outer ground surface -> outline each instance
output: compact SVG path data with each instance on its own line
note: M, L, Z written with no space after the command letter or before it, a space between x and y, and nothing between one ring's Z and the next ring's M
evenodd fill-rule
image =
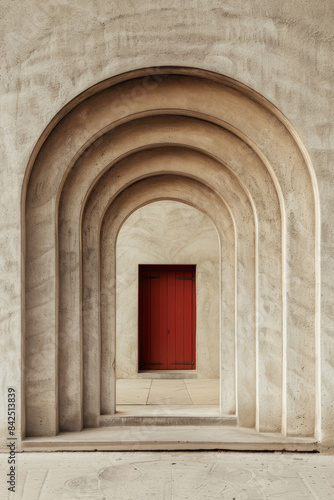
M0 489L2 499L46 500L73 500L77 499L102 500L116 499L121 500L182 500L190 499L213 500L251 500L273 499L277 500L328 499L334 498L334 457L316 454L260 453L190 452L114 452L66 453L25 453L17 455L16 494L8 493L6 483L6 476L8 472L7 455L0 455L1 470Z

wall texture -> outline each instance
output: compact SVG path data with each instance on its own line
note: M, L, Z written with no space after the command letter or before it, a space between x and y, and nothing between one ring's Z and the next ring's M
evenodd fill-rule
M116 339L116 378L136 378L138 373L138 264L196 264L196 372L198 378L219 378L219 344L220 340L219 281L220 272L219 257L219 244L217 231L210 219L194 208L177 202L167 201L160 201L145 206L137 210L126 220L119 233L117 244L116 264L117 272L116 282L117 290L116 308L117 312Z
M173 0L130 2L96 0L92 2L78 0L44 1L33 0L26 2L3 0L1 4L1 73L2 83L0 123L3 140L0 156L0 198L1 278L0 286L1 308L1 396L4 400L8 386L16 388L19 408L21 389L21 311L22 307L21 284L21 196L23 179L29 158L38 139L49 122L64 105L87 88L111 76L137 68L168 65L195 67L214 71L233 78L251 87L277 106L297 130L312 160L319 188L321 215L321 302L316 311L321 330L319 358L322 373L318 383L321 396L320 430L324 444L334 446L334 355L334 226L331 216L334 210L333 125L333 75L332 70L334 5L332 0L268 1L201 0L180 2ZM1 447L6 448L7 417L5 404L0 404ZM17 430L22 425L18 411Z

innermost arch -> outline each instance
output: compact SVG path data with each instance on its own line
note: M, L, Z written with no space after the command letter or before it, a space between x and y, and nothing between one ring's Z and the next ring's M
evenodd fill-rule
M195 208L178 201L162 200L153 202L138 209L127 218L118 234L116 257L117 316L116 325L116 367L117 383L116 392L117 412L128 413L132 404L131 415L134 411L143 415L158 411L160 415L172 413L181 415L197 413L205 415L208 407L219 415L219 240L215 226L209 217ZM138 286L139 280L138 265L163 264L166 270L172 265L196 265L196 370L160 370L153 367L149 370L141 370L138 361ZM179 302L176 307L185 307ZM169 337L166 331L166 345Z

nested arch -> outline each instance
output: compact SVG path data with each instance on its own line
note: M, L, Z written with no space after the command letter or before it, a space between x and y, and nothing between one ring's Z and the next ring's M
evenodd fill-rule
M220 240L224 240L225 259L221 261L221 274L224 280L233 289L235 285L234 280L235 261L234 248L235 233L233 221L227 208L217 194L197 181L191 179L173 175L151 177L134 184L128 188L108 206L106 213L103 219L101 235L101 291L102 305L101 310L102 360L102 391L101 408L102 414L113 414L115 409L115 339L116 335L115 326L115 318L116 308L115 304L116 264L116 241L120 228L129 215L139 208L155 201L166 199L176 201L180 201L196 208L211 218L215 224ZM225 370L231 376L224 378L223 404L225 408L225 412L235 414L236 401L234 372L235 366L234 331L233 323L234 303L225 297L231 309L231 315L230 328L225 324L224 334L225 348L221 353ZM210 210L209 201L214 201L222 206L220 219ZM250 339L251 349L255 350L255 339ZM109 349L104 349L104 345L112 345ZM112 356L108 356L108 351L112 351Z
M315 317L319 297L317 260L318 242L318 202L316 180L308 157L292 126L271 104L250 89L228 78L208 72L186 68L165 68L164 71L142 70L112 78L89 90L67 106L46 130L32 155L25 179L22 202L24 245L24 279L25 395L26 435L55 435L58 431L58 416L64 430L81 430L84 421L85 395L83 381L84 319L97 313L91 303L82 310L82 279L87 259L81 257L85 234L96 226L85 226L86 207L103 174L115 163L115 168L131 151L173 145L175 155L177 147L198 149L219 166L202 169L201 183L207 187L214 182L218 196L223 196L228 170L247 195L255 225L254 278L255 286L251 301L254 314L256 356L253 366L256 377L247 383L244 366L236 378L236 394L255 408L255 422L259 430L282 430L288 434L313 435L319 412L317 351L319 332ZM114 180L121 190L148 174L144 167L133 177L127 177L130 161L125 161ZM241 262L248 257L246 244L244 253L236 253L236 283L247 285L250 274ZM238 341L248 339L249 329L240 309L236 308L235 331ZM243 304L250 299L243 294L244 286L237 285L235 297L238 304ZM172 157L161 153L160 175L166 171ZM237 250L243 243L245 222L238 224ZM230 211L235 214L240 201L231 196ZM63 343L71 331L70 349L67 353ZM241 408L236 395L236 411L242 417ZM190 175L180 166L178 175ZM67 301L69 295L73 301L70 313ZM66 368L63 386L59 376ZM142 90L140 99L135 97L138 87ZM119 105L121 95L129 97ZM201 165L200 154L195 161ZM58 371L58 361L64 364Z
M142 204L151 198L152 192L158 182L161 186L159 194L162 198L166 196L163 189L170 191L169 197L175 197L175 192L182 199L204 211L214 220L224 241L232 229L243 233L243 239L236 245L237 234L224 245L222 264L224 272L224 299L221 303L222 315L221 328L224 332L225 350L222 354L222 359L227 358L234 352L236 307L234 290L237 285L235 281L235 267L238 260L248 276L246 281L241 276L238 283L239 293L251 298L255 293L255 227L254 214L246 192L235 177L227 170L222 174L222 165L215 161L186 148L156 148L134 154L110 168L95 186L87 203L83 221L83 269L84 304L87 297L90 306L83 309L90 313L84 315L85 330L92 331L94 323L98 320L90 312L98 310L96 305L98 300L96 268L99 252L99 228L107 210L114 217L123 212L137 206L139 195ZM244 409L242 421L255 422L255 392L251 398L244 387L251 378L253 369L254 384L252 390L255 391L255 352L255 321L253 304L240 304L239 315L243 317L249 331L248 346L246 341L241 344L244 354L239 360L240 366L249 362L253 351L254 360L248 371L239 374L239 382L242 386L238 393L239 406ZM227 414L236 413L236 395L231 393L231 388L236 387L236 363L222 362L221 367L223 413ZM114 413L114 398L106 397L113 392L113 383L110 376L113 359L106 356L107 369L102 369L102 390L105 400L102 407L104 413ZM119 176L119 172L126 169L130 177L141 171L146 174L144 179L135 178L135 182L113 198L112 193L117 191L117 185L112 182ZM96 405L98 404L93 387L89 384L91 391L85 389L86 402L83 406L91 416L97 413ZM215 173L219 172L224 181L224 196L218 194L215 188ZM107 266L111 281L106 280L114 291L112 265ZM91 364L90 374L83 378L92 381L95 365ZM213 177L209 183L202 174L206 171ZM111 319L106 332L114 331L114 323ZM229 205L238 199L237 207L232 211ZM114 306L107 307L108 311L114 311ZM224 236L222 223L226 225ZM110 259L115 251L110 251ZM241 317L239 321L241 327L243 322ZM163 166L164 174L160 174ZM90 418L87 414L87 424Z

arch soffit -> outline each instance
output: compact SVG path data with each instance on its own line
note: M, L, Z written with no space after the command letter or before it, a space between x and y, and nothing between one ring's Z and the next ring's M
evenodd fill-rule
M119 137L114 138L112 134L116 132L122 134L122 128L129 139L129 149L124 150L109 163L105 163L87 189L85 199L87 199L94 186L103 175L105 171L125 158L142 150L163 147L188 148L207 156L230 170L244 187L250 199L252 199L247 188L239 175L233 169L228 160L219 155L218 148L208 148L205 140L199 141L200 135L204 138L211 136L213 130L227 134L230 138L219 136L220 146L223 139L226 146L230 141L234 146L234 157L236 162L245 163L250 156L267 171L276 190L280 205L282 218L285 219L284 198L281 187L271 163L261 149L242 132L226 122L202 113L194 113L188 110L157 110L153 112L139 113L134 116L128 117L121 122L109 124L86 142L77 152L71 160L65 172L58 190L57 199L57 206L71 169L79 162L92 162L98 156L104 155L113 150ZM136 138L138 132L142 133L142 124L149 121L150 128L145 132L149 135L154 135L154 140L148 141L144 144L133 147L132 133ZM166 133L166 126L179 127L175 132L179 134L178 142L174 142L176 135L170 140L159 139L156 132L158 125L162 125L162 132ZM186 124L196 124L200 125L196 128L198 133L197 140L192 142L183 142L187 137L182 137ZM177 120L182 118L189 119L184 123L177 124ZM175 118L176 122L169 123L170 118ZM167 124L162 122L166 117L168 121ZM131 126L130 131L126 127Z
M255 102L258 108L258 111L262 109L274 119L276 128L278 123L283 124L285 128L290 134L298 148L300 149L301 145L295 133L291 134L292 128L284 117L280 114L277 109L260 96L246 87L237 83L227 78L221 77L220 79L222 83L221 88L230 91L233 89L234 95L234 99L236 94L243 99L247 99L247 104L253 106ZM167 73L171 74L171 75L175 74L182 75L182 72L188 76L188 82L189 80L189 76L192 71L195 74L194 79L200 80L201 85L202 83L209 84L213 82L217 83L219 75L199 71L189 70L182 71L182 68L167 68ZM95 88L100 90L109 88L110 89L117 87L117 83L121 81L125 82L125 75L121 76L118 78L108 80L109 85L105 82ZM75 101L81 105L85 102L85 104L89 105L88 101L90 101L93 94L92 89L86 93L83 93L88 97L85 101L84 94L80 100L80 98ZM56 122L60 124L59 120L60 116L64 117L65 110L54 120L53 134L49 133L48 141L51 136L57 135L56 132L57 127L55 127ZM33 154L27 170L26 180L30 173L32 169L32 165L34 161L38 156L36 150ZM149 71L144 69L142 73L138 72L132 73L127 76L137 79L134 81L137 81L141 74L144 75L149 73ZM74 112L76 108L74 107L73 102L68 105L69 110L66 116L67 118ZM242 107L236 110L238 115L242 115L243 111ZM160 106L155 112L161 114L162 110ZM89 141L95 135L93 134L89 133ZM71 161L68 161L66 167L71 167ZM244 134L243 140L246 141L247 139L247 134ZM307 165L310 171L310 166L308 163L308 158L305 161ZM272 125L267 120L266 127ZM231 126L225 122L225 128ZM253 122L256 118L255 114L252 118ZM52 128L52 125L50 123L49 132ZM37 145L35 149L40 149L39 146L41 145ZM210 120L214 120L213 115L210 118ZM67 151L71 150L70 149L67 144ZM262 147L258 147L259 151L261 151ZM73 136L74 131L72 130L71 136ZM206 79L202 77L206 74ZM94 96L95 98L97 94L95 92ZM101 131L96 133L100 135ZM81 109L81 114L84 114L82 110ZM195 111L199 114L201 112ZM238 130L242 133L241 129ZM260 132L264 135L263 131ZM131 101L134 101L133 97ZM97 137L95 136L95 141ZM75 153L74 157L77 155ZM25 180L25 185L27 183ZM268 119L268 116L265 117ZM277 133L277 129L275 132ZM286 143L284 146L286 147ZM248 112L249 115L249 109ZM87 129L87 123L86 126Z
M236 231L234 216L230 208L223 198L209 186L203 184L200 180L182 175L177 172L173 172L165 175L153 175L139 180L133 183L121 191L103 207L100 223L100 233L104 224L112 225L115 229L114 234L116 244L120 229L128 218L136 211L140 208L157 201L166 200L176 201L192 207L196 209L208 217L214 226L218 234L219 240L221 240L225 226L232 229L234 242ZM224 206L224 211L227 217L228 221L225 225L223 220L207 208L211 201L220 208ZM184 195L183 192L188 186L188 194ZM151 195L150 188L155 192L154 196ZM195 197L190 193L196 193ZM172 189L174 189L174 195L172 193ZM165 187L166 192L162 191ZM178 189L177 194L175 190ZM136 201L140 199L139 203Z
M56 129L59 123L65 118L69 116L84 103L88 103L91 98L106 90L128 82L143 78L144 88L148 90L148 80L151 76L156 81L169 75L174 75L192 77L202 81L215 83L226 89L231 89L235 92L251 101L255 102L258 106L281 123L291 137L294 143L296 148L300 151L311 177L316 201L318 202L318 193L315 173L308 154L296 131L288 120L276 107L260 94L240 82L216 73L196 68L178 67L163 67L161 68L144 68L117 75L99 83L91 87L73 99L63 108L58 112L45 129L38 141L33 151L29 160L23 185L23 205L25 201L26 191L31 172L35 164L39 154L45 143L52 135L56 134ZM95 134L91 134L91 141L96 140ZM162 109L160 107L155 113L161 113ZM214 115L209 119L214 120ZM243 111L239 108L239 114ZM230 126L226 122L225 127ZM188 108L187 112L192 113ZM155 110L150 110L151 114Z
M99 228L109 205L123 192L134 184L143 180L158 176L177 176L181 179L192 179L209 189L227 208L234 226L235 222L231 204L227 200L234 194L239 197L241 202L239 210L250 214L249 209L251 210L253 220L257 219L254 209L254 201L246 188L235 173L207 155L187 147L166 147L156 147L139 151L132 151L118 163L109 165L109 169L96 181L86 196L86 203L82 203L81 214L81 219L85 220L90 207L94 206L94 216L99 218ZM123 168L136 173L138 176L130 176L129 181L111 194L108 186ZM213 180L208 181L201 173L201 168L205 169L210 172L210 168L224 174L224 191L218 190ZM198 161L200 166L199 171L193 173L191 168L194 161ZM146 167L143 172L137 172L142 162ZM168 169L163 162L161 169L161 161L162 157L168 164ZM179 167L182 162L182 169ZM114 166L117 170L113 171Z

